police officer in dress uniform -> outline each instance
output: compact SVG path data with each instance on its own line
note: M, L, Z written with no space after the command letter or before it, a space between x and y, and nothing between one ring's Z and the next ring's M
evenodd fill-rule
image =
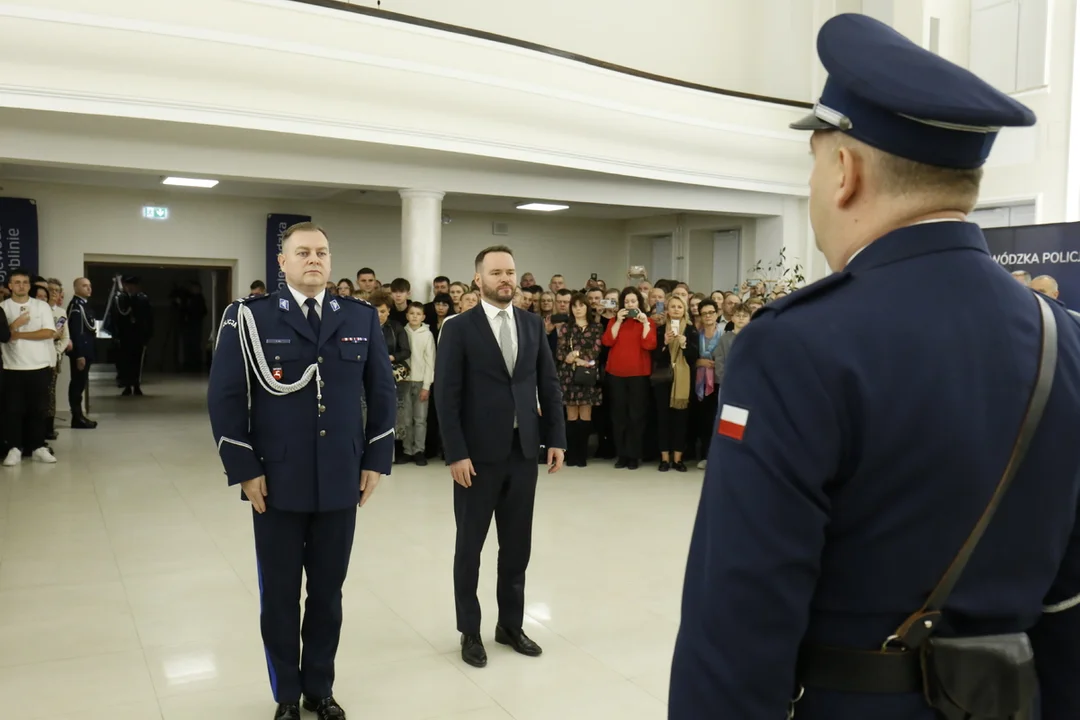
M74 295L67 308L68 325L72 349L68 352L70 375L68 393L69 405L72 417L72 429L96 429L97 423L87 418L83 409L83 396L87 387L90 368L95 358L96 322L93 309L89 304L92 288L90 280L84 277L74 280Z
M328 295L325 285L331 269L329 245L325 233L314 223L300 223L285 231L279 261L288 285L280 291L235 301L226 311L219 329L215 360L211 368L208 398L212 429L230 485L241 485L244 497L252 502L261 606L261 626L272 691L278 705L274 720L298 720L300 700L322 720L341 720L346 715L333 697L334 663L342 618L341 591L348 567L358 507L367 503L381 476L391 474L397 393L376 310L362 300ZM307 574L307 599L302 626L299 605L302 570ZM369 399L366 429L358 400L362 389Z
M826 720L929 720L944 718L1080 719L1080 472L1080 445L1066 436L1080 425L1080 324L1055 300L1040 300L993 261L979 227L965 219L976 203L982 167L1000 127L1034 125L1034 113L970 73L913 44L885 25L863 15L840 15L823 25L817 48L830 77L812 115L792 127L813 131L809 210L817 242L835 274L764 307L740 335L729 357L685 578L682 614L670 678L669 719ZM1050 393L1022 462L941 611L920 614L988 508L1020 446L1017 437L1044 386ZM934 305L913 314L909 300L912 287L933 287ZM955 683L957 702L972 705L948 716L940 690ZM968 684L999 672L1016 683ZM1056 371L1047 375L1042 361L1057 349ZM938 672L960 657L951 677Z
M127 276L122 279L123 291L117 295L117 311L116 326L119 345L119 384L124 388L122 396L142 395L141 378L147 345L153 333L153 311L148 297L140 289L140 279L134 276Z

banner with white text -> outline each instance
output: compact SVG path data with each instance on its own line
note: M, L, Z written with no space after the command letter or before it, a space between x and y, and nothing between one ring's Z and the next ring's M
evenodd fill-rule
M1060 223L1041 225L984 229L990 253L998 263L1011 272L1017 270L1027 271L1033 278L1042 275L1049 275L1058 282L1061 301L1071 309L1080 310L1080 223Z
M280 269L277 259L281 249L281 240L286 230L291 226L298 223L311 221L311 216L288 214L272 214L267 215L266 236L266 283L268 292L273 292L286 288L286 282L284 274Z
M39 237L36 201L31 199L0 197L0 284L7 284L11 270L21 268L38 275L39 255Z

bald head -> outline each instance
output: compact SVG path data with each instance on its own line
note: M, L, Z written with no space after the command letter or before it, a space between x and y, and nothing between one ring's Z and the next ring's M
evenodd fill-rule
M1011 272L1012 277L1025 286L1030 286L1032 278L1029 272L1021 270Z
M1052 298L1057 299L1059 296L1059 289L1057 281L1049 275L1044 275L1036 277L1032 280L1030 285L1031 289Z
M74 282L74 294L77 296L85 299L90 297L92 292L91 283L89 279L85 277L79 277Z

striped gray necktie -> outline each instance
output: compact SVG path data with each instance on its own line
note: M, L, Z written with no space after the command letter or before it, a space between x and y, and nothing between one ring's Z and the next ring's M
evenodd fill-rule
M508 312L505 310L500 310L498 316L500 321L499 338L499 343L505 364L510 375L512 375L514 370L515 360Z

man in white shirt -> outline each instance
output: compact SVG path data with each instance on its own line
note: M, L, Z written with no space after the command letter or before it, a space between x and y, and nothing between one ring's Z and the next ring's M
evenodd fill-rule
M9 275L9 285L12 296L0 304L11 332L11 339L2 346L3 367L2 398L0 405L5 410L4 447L8 450L2 465L6 467L16 466L21 462L24 449L29 451L35 461L55 464L56 459L45 445L49 395L52 368L56 361L55 341L57 337L52 310L46 302L30 297L31 277L27 270L15 269Z

